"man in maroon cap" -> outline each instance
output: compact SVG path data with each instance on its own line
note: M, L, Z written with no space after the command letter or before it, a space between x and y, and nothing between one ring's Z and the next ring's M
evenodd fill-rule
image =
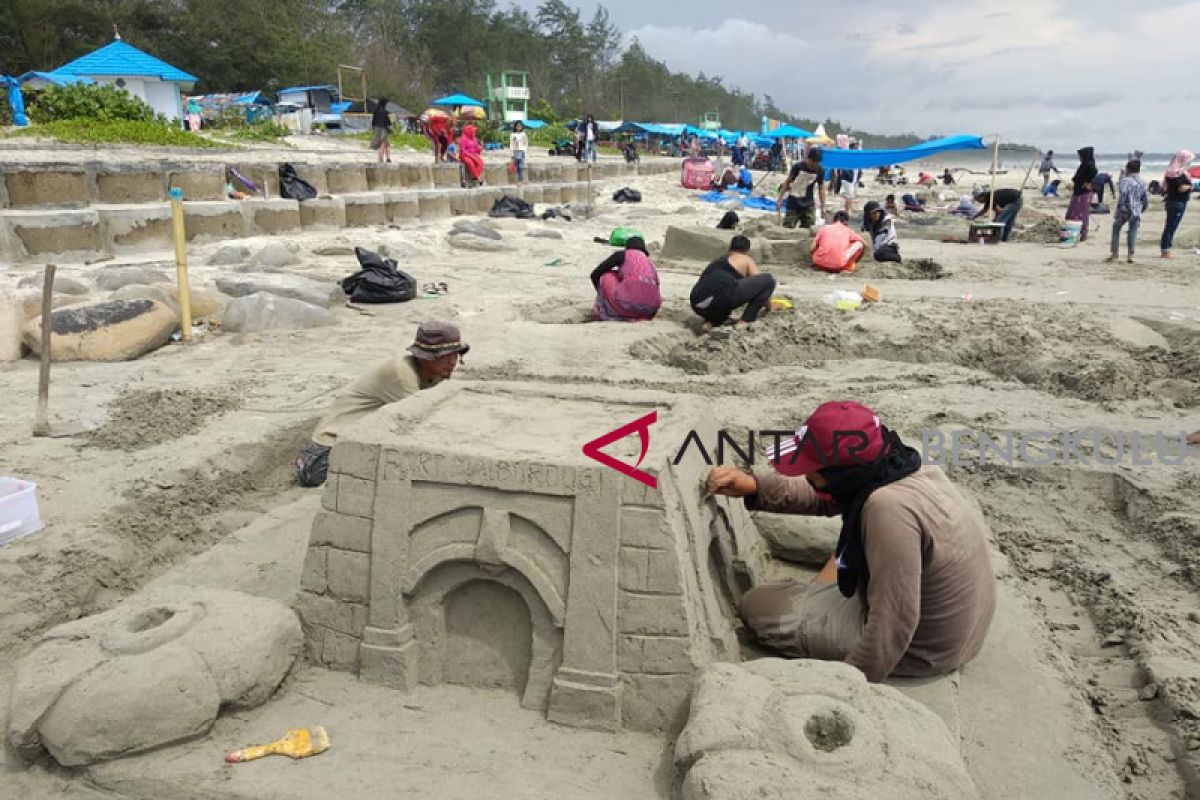
M730 467L713 468L708 478L709 493L745 498L747 508L775 512L843 517L835 555L808 586L790 582L760 585L742 596L741 615L763 644L789 657L845 660L877 683L890 676L928 676L955 669L979 654L995 607L995 580L990 561L987 526L938 467L923 465L920 454L882 424L874 412L854 401L821 404L794 437L781 441L767 453L778 474L755 476Z
M312 441L303 448L296 462L297 482L306 487L323 485L327 477L330 452L339 434L351 425L387 404L399 401L420 390L429 388L452 376L460 356L469 352L469 346L462 342L459 329L449 322L427 321L419 325L414 344L407 349L407 355L394 356L380 363L345 387L335 398L324 418L318 424Z

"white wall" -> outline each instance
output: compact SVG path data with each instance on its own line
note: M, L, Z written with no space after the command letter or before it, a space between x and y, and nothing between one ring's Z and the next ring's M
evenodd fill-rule
M170 82L164 82L160 80L147 80L145 83L146 101L156 112L164 115L169 119L182 119L182 114L180 91L177 83Z

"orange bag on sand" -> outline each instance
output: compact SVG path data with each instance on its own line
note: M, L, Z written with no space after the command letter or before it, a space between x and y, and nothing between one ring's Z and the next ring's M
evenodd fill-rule
M868 283L863 285L861 292L864 301L869 302L881 302L881 293L879 289Z

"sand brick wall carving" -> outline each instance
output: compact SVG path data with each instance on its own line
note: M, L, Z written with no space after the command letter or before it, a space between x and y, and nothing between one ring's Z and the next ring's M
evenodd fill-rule
M405 690L421 682L514 687L526 707L544 710L554 722L611 729L676 730L682 725L694 670L706 664L739 658L731 611L740 585L733 577L735 562L747 585L755 581L766 552L741 504L699 500L704 463L669 464L688 428L716 432L697 400L653 393L622 393L531 385L451 382L384 409L342 437L334 450L322 508L314 522L297 607L305 625L309 659ZM658 477L656 491L582 456L581 444L656 408L666 420L655 427L644 468ZM537 421L526 418L531 403L546 411ZM636 447L624 457L636 462Z

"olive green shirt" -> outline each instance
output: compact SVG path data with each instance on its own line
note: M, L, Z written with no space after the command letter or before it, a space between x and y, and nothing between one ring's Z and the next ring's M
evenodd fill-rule
M324 418L317 425L313 440L318 444L329 447L334 445L339 434L355 423L383 406L403 399L422 389L428 388L436 384L438 380L421 381L415 360L410 354L390 358L380 363L342 389L335 398Z

